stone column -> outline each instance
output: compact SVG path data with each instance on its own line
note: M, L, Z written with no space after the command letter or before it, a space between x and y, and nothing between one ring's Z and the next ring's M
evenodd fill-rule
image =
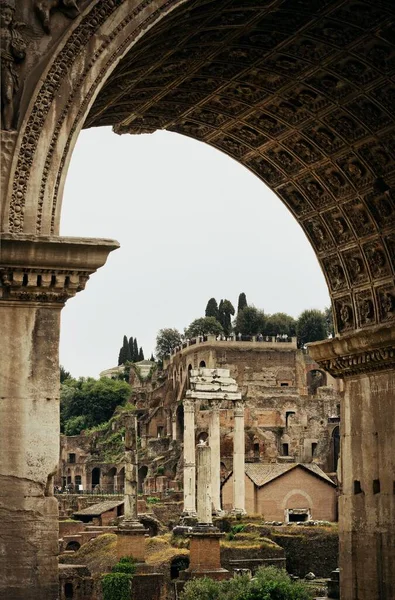
M211 473L211 448L202 440L197 446L196 450L197 454L197 510L198 526L203 526L207 527L212 525L212 508Z
M130 414L125 417L125 479L124 502L124 519L121 528L143 528L138 520L137 511L138 477L137 439L137 420L135 415Z
M245 514L245 441L244 418L244 401L238 400L234 402L234 429L233 452L233 497L234 499L233 512L237 514Z
M191 516L196 516L196 501L195 482L196 478L195 455L195 404L193 401L185 399L183 403L184 409L184 437L183 444L184 464L183 469L184 481L184 514Z
M340 554L340 591L342 600L381 600L395 598L395 496L394 492L395 470L395 326L375 331L368 330L336 339L309 345L310 355L333 376L344 378L345 390L344 399L341 405L341 444L339 520Z
M213 399L210 403L210 409L209 438L209 442L211 450L211 486L213 506L215 513L219 514L223 511L221 510L220 487L220 411L220 402Z
M3 235L0 242L0 337L1 341L0 364L0 498L1 516L0 539L0 597L15 600L54 600L58 598L58 504L53 495L53 478L57 470L59 455L59 374L58 353L61 310L66 300L84 288L90 274L105 263L108 253L118 246L116 242L70 238Z
M176 441L177 439L177 420L176 415L174 412L172 416L172 422L171 420L172 426L172 441Z
M124 502L124 519L118 529L117 534L117 554L118 558L125 556L132 556L140 562L144 562L145 556L145 536L147 532L143 525L138 520L137 502L138 492L138 462L137 439L137 417L131 413L125 416L125 479Z

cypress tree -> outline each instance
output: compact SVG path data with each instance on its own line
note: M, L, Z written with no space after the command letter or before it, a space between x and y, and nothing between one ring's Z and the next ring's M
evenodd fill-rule
M218 320L219 315L219 311L217 302L215 298L211 298L206 305L205 314L206 317L213 317Z
M139 359L139 351L137 342L137 338L134 338L133 347L133 351L132 358L133 362L137 362Z
M121 365L126 363L126 362L131 360L131 356L128 341L126 334L123 338L123 344L120 350L118 360L118 365Z
M138 360L140 361L144 360L144 355L142 347L140 347L139 352L139 356Z
M155 359L153 353L151 353L150 361L153 362L155 362Z
M238 313L249 305L247 303L246 294L244 293L240 293L238 300L238 307L237 311Z
M133 359L134 345L134 338L132 337L130 337L128 342L130 353L131 359Z

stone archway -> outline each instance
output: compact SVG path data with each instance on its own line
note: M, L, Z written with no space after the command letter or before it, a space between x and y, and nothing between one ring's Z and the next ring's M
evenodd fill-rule
M1 355L2 388L1 443L2 465L0 489L7 499L3 530L18 561L4 565L1 591L17 600L31 590L31 598L56 598L56 503L49 493L57 460L58 415L57 394L58 385L57 360L60 309L68 298L83 289L89 276L102 265L117 242L98 240L71 240L57 237L63 187L73 146L82 127L113 125L117 133L132 134L166 129L194 137L221 149L252 171L281 198L303 228L323 269L332 299L336 338L313 346L310 354L331 375L345 378L345 400L342 407L342 491L340 506L342 598L372 600L394 592L393 545L395 514L393 488L395 364L395 231L393 119L391 112L394 90L390 77L394 67L394 50L391 38L394 3L381 0L375 4L358 0L301 0L253 2L249 0L105 0L80 0L71 20L56 11L38 20L28 3L18 6L16 17L28 23L26 59L16 66L23 84L14 99L13 131L2 132L2 188L5 198L1 210L1 335L6 352ZM21 538L14 536L13 509L17 506L21 535L39 542L17 547ZM33 508L37 516L34 524L28 516ZM31 460L31 448L37 448L36 460Z

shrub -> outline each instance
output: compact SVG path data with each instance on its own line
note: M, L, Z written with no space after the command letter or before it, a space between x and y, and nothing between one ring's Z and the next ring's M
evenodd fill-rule
M147 504L154 504L160 502L160 498L156 497L154 497L148 496L146 499Z
M275 567L259 568L255 576L251 581L247 576L237 577L229 581L217 582L206 578L194 580L187 583L180 597L183 600L311 600L312 597L305 584L301 582L292 582L285 571L276 569Z
M130 600L131 594L131 574L116 572L104 575L101 577L101 581L103 596L103 600Z

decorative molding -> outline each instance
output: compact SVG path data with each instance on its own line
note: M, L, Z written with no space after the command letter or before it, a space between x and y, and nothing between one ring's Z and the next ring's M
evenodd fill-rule
M0 267L0 301L5 300L9 301L14 300L27 302L64 304L69 299L73 297L78 292L83 290L89 278L89 272L85 271L73 271L57 269L50 269L28 268L24 269L9 267Z
M341 356L325 360L320 360L316 361L320 366L336 378L369 373L375 371L386 370L395 368L395 344L390 346L376 349L369 350L359 353Z

